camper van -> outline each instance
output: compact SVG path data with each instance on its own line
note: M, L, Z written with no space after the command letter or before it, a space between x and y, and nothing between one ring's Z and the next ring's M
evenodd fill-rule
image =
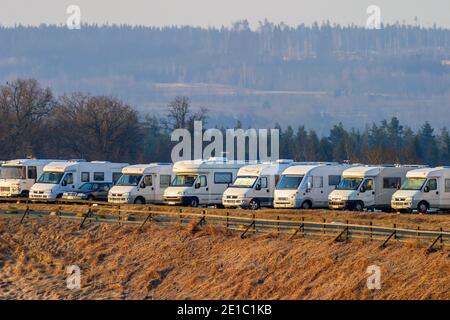
M394 210L410 212L415 209L421 213L425 213L431 209L444 210L450 210L450 167L437 167L435 168L423 168L409 171L406 176L406 180L402 185L400 190L396 191L392 197L391 205Z
M328 207L328 196L330 192L334 191L336 187L340 182L342 172L350 166L348 165L333 163L304 163L304 164L292 166L285 169L278 184L275 191L274 208L300 208L304 209Z
M27 197L31 188L35 183L37 179L42 173L45 166L49 163L59 161L57 160L49 160L27 159L18 159L4 162L1 166L0 173L0 197Z
M349 168L343 172L341 181L334 191L329 194L329 209L345 209L359 211L366 209L371 209L390 210L391 200L392 196L404 182L407 172L422 166L398 165L385 165L375 166L368 165Z
M173 164L158 163L153 163L151 164L143 164L128 166L122 169L122 175L113 188L109 191L108 198L108 202L120 204L123 203L139 204L152 203L162 203L165 189L170 186L172 178L172 172Z
M221 205L223 193L233 182L239 169L248 163L237 161L229 161L225 158L213 158L205 160L180 161L174 164L173 168L174 178L171 186L164 191L164 203L171 205L185 205L195 207L201 205Z
M222 203L224 207L241 207L255 210L261 207L269 207L273 206L274 193L276 184L277 184L281 174L286 168L294 164L293 160L280 160L273 162L249 165L240 168L236 178L231 186L227 188L222 197Z
M123 163L114 163L98 161L89 162L81 161L67 161L65 162L52 162L45 166L36 184L34 184L30 191L30 198L35 200L46 199L54 199L61 198L64 193L79 189L84 184L90 182L99 182L114 183L120 178L122 169L129 164Z

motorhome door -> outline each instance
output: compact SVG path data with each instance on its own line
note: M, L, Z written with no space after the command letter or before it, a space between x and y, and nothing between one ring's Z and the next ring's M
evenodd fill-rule
M440 206L440 201L439 203L440 198L440 194L438 186L438 179L436 178L429 178L425 184L423 188L424 194L424 199L429 203L431 208L436 208Z
M259 199L260 205L271 205L273 196L270 191L269 178L265 176L261 176L263 177L259 177L255 185L255 198Z
M140 188L147 202L154 202L155 200L155 181L154 177L150 174L146 175L145 174L141 182Z
M207 204L211 202L212 198L215 196L211 194L211 189L209 188L207 175L202 175L198 176L195 182L195 193L197 196L199 200L200 204Z
M364 206L366 207L370 207L375 205L375 192L376 188L375 187L375 183L373 178L366 178L359 188L359 199L364 202Z

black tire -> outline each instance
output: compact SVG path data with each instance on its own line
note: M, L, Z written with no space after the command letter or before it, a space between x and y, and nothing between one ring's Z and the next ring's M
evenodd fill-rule
M426 214L428 212L429 208L429 204L425 201L421 201L418 205L417 209L419 213Z
M258 210L260 208L260 204L258 200L257 199L253 199L249 202L248 209L253 210Z
M312 208L312 204L311 201L307 200L306 200L302 203L301 208L301 209L306 210L308 210Z
M95 199L96 198L92 195L90 195L87 197L87 201L94 201Z
M22 191L20 195L21 198L29 198L29 192L27 189L26 191Z
M364 209L364 203L361 201L357 201L354 206L354 210L358 212L362 212Z
M193 207L198 207L199 203L199 200L195 197L193 198L191 198L191 199L188 206Z
M140 197L138 197L134 200L134 204L138 204L142 205L146 203L144 198Z
M63 195L64 194L58 194L56 197L56 199L61 199Z

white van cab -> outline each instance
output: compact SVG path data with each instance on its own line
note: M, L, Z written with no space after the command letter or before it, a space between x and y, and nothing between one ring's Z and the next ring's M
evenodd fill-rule
M402 184L406 177L407 172L423 166L407 165L367 165L349 168L343 172L341 182L329 196L329 209L345 209L358 211L362 211L366 208L371 209L390 210L391 200L392 196Z
M400 189L393 194L391 205L394 210L410 212L416 208L420 213L425 213L431 209L442 210L450 210L450 167L437 167L435 168L423 168L409 171L406 176L406 180L402 185Z
M76 161L52 162L45 166L42 174L39 178L36 184L34 184L30 191L30 198L38 200L41 199L54 199L61 198L64 193L79 189L84 184L90 182L99 182L114 183L120 178L122 169L129 164L123 163L114 163L99 161L88 162L78 160Z
M286 168L294 164L293 160L277 160L279 161L258 164L248 165L241 168L239 170L236 178L231 186L227 188L223 195L222 201L223 207L241 207L255 210L261 207L269 207L273 206L274 194L276 184L277 184L281 174Z
M186 205L194 207L201 205L221 205L223 193L233 182L239 169L248 163L241 161L229 161L225 158L217 157L213 157L207 160L193 160L176 162L173 167L173 172L175 176L171 186L164 191L164 203L171 205Z
M152 163L150 164L143 164L128 166L122 169L122 175L114 187L109 191L108 198L108 202L120 204L123 203L135 204L156 203L162 203L165 189L170 186L171 181L173 177L172 172L173 165L166 163Z
M12 160L6 162L1 165L0 178L0 197L28 197L30 189L35 183L37 179L42 173L45 166L49 163L59 161L59 160L29 159L18 159Z
M328 194L333 191L340 182L342 172L347 169L349 165L334 163L326 163L306 163L289 167L285 169L276 188L275 193L274 208L300 208L304 209L328 207Z

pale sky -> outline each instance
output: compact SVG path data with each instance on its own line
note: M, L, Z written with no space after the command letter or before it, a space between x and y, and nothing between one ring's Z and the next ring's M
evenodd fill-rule
M258 23L266 18L272 22L278 23L282 21L287 24L295 26L301 23L309 24L315 21L323 21L327 20L345 25L353 23L359 25L365 25L368 16L366 10L369 5L378 5L381 10L381 22L386 23L404 22L414 24L416 16L420 25L431 26L435 23L439 26L450 28L450 0L128 0L124 1L110 0L0 0L0 25L12 26L16 24L37 25L42 23L57 24L65 24L68 17L66 10L69 5L78 5L81 10L81 23L121 23L154 26L179 25L207 26L230 26L232 22L242 19L248 19L252 28L256 27Z

